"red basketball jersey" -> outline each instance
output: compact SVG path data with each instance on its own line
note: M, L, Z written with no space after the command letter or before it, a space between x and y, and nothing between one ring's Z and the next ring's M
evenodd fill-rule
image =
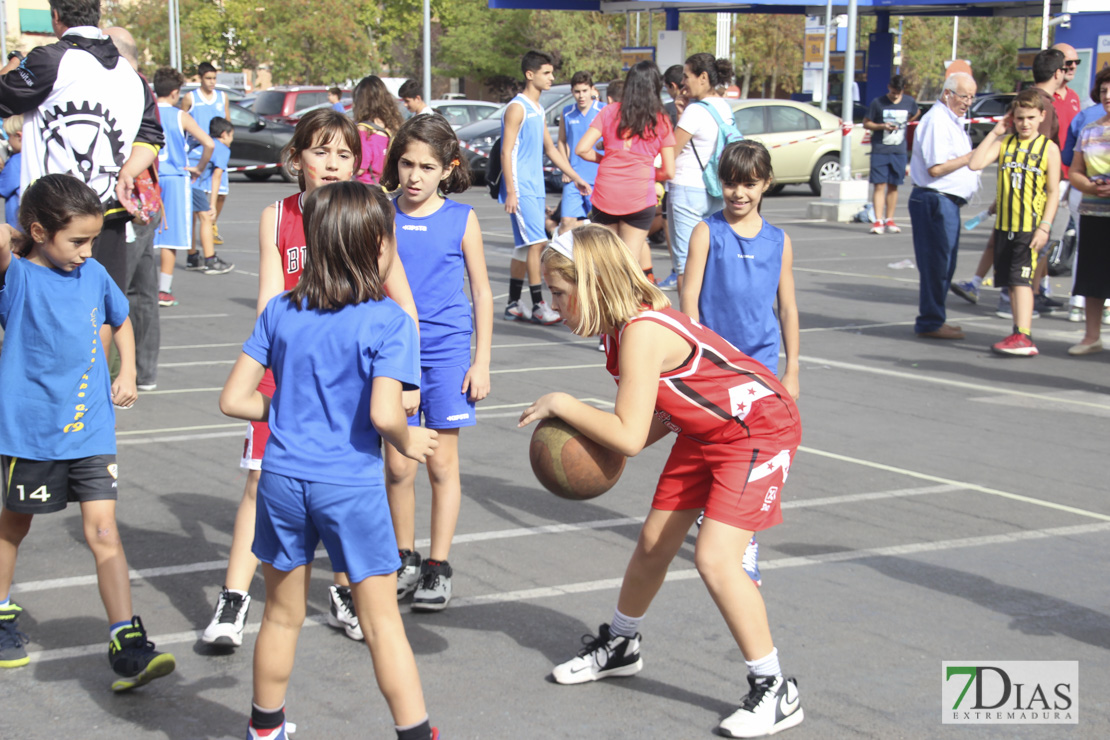
M285 290L289 290L296 286L303 268L306 249L302 208L303 193L297 193L276 202L275 243L281 256Z
M715 333L674 309L667 308L656 311L648 309L627 323L649 321L662 325L683 337L691 345L691 355L678 369L661 375L656 403L655 416L674 432L708 444L794 439L795 446L800 438L800 418L796 404L775 376L762 364L746 355ZM623 333L623 328L616 339L605 335L606 368L619 384L619 338Z

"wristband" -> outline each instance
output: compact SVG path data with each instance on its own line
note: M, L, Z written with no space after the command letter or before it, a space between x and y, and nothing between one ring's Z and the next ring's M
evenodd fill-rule
M14 58L19 58L21 61L24 57L23 54L18 50L14 50L7 55L7 60L11 60Z

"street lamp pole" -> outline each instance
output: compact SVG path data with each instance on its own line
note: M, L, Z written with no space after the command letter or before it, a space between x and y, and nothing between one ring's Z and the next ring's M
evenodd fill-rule
M423 53L423 95L426 102L431 101L431 38L430 15L430 0L423 0L423 42L424 46Z
M843 132L840 156L841 180L847 181L851 179L851 126L853 121L854 101L853 90L854 86L857 20L857 0L850 0L848 8L847 44L845 55L841 117L846 125Z

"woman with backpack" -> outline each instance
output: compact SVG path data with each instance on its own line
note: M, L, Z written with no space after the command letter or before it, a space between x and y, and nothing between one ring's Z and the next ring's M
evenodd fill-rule
M379 182L386 159L386 154L392 135L402 126L403 120L392 95L379 77L371 75L360 80L353 93L353 116L357 124L362 147L362 158L356 179L367 184L375 184Z
M695 226L710 215L723 209L716 164L724 145L740 138L729 102L720 95L733 79L732 63L726 59L715 59L710 53L698 53L689 57L684 64L683 89L689 100L679 120L675 133L675 173L670 185L667 218L670 226L676 284L663 283L663 288L682 290L684 269L691 235Z
M661 99L662 77L654 62L642 61L633 66L627 74L620 100L602 108L576 144L575 153L587 162L599 162L599 157L593 146L601 139L604 148L593 189L590 220L608 228L620 237L651 282L655 282L650 265L650 253L645 254L647 235L657 208L656 181L665 181L674 176L674 136L669 116L664 111Z

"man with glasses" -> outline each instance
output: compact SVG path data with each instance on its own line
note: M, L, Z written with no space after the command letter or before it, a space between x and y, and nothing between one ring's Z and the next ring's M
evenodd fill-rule
M978 88L973 77L965 73L955 73L946 78L939 102L924 115L918 128L911 158L910 172L914 185L908 204L912 226L914 250L919 272L919 311L914 330L918 337L952 340L965 338L960 326L946 324L945 301L956 265L960 225L960 209L978 189L979 175L967 168L973 148L962 120Z
M1053 105L1059 121L1059 128L1060 134L1057 143L1063 148L1068 130L1072 121L1081 109L1081 102L1077 92L1068 86L1074 79L1079 66L1081 62L1074 47L1065 43L1057 43L1051 49L1060 51L1064 56L1064 71L1063 80L1054 93L1053 100ZM1066 182L1068 169L1065 165L1062 182Z

